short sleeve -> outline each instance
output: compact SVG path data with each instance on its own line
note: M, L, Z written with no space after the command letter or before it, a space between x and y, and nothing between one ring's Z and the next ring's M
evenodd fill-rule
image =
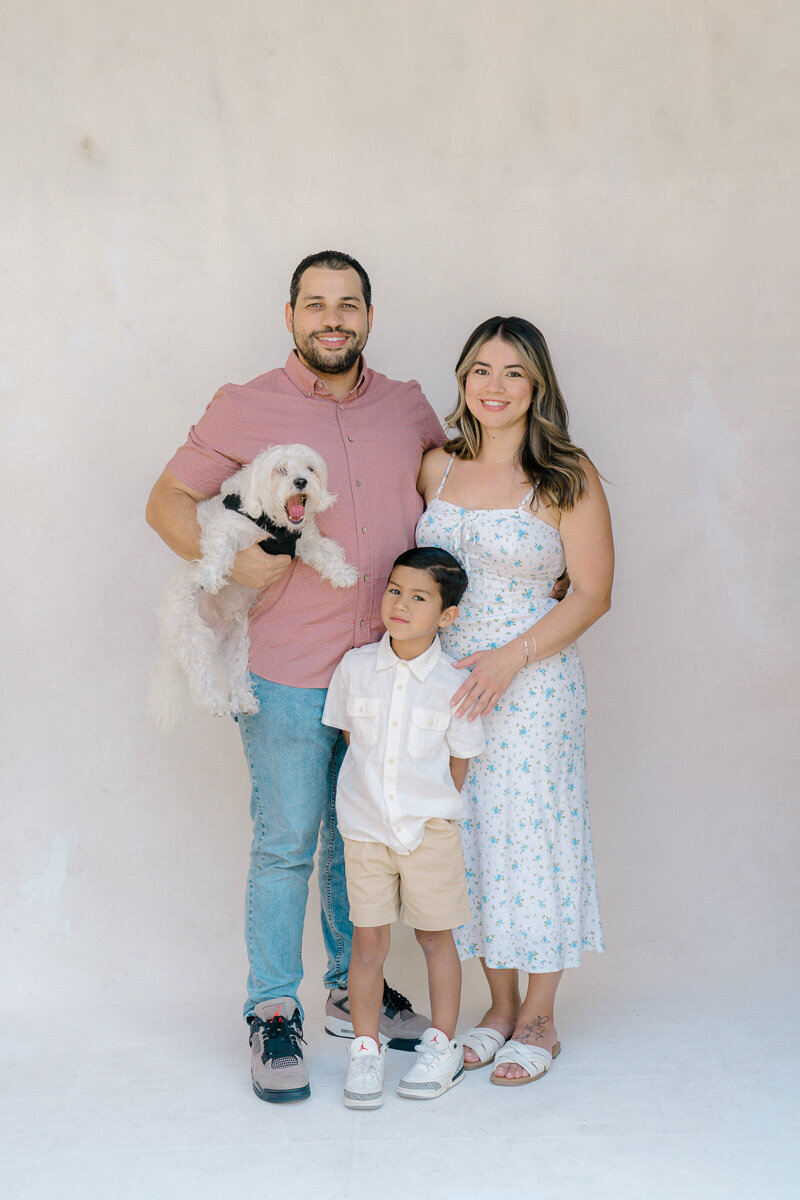
M416 380L411 380L407 386L415 388L415 422L420 441L421 449L423 453L432 448L442 446L447 439L441 421L428 401Z
M217 392L197 423L191 427L186 441L167 464L166 469L181 482L206 496L216 495L227 478L241 469L243 462L237 455L241 453L242 445L237 437L238 415L236 401L229 384Z
M447 732L447 742L451 757L466 759L473 758L484 751L486 739L482 718L478 717L469 722L466 714L460 718L453 712Z
M346 704L348 693L347 671L344 658L334 671L328 690L322 717L322 723L331 727L348 731L350 728Z

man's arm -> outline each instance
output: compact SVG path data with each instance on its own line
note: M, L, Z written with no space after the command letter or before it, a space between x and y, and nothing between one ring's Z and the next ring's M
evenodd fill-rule
M207 498L189 487L165 470L152 489L147 505L146 520L171 550L186 561L197 561L200 557L200 532L196 517L197 503ZM279 580L290 566L291 558L287 555L269 556L256 545L238 553L231 574L232 579L246 586L260 590Z

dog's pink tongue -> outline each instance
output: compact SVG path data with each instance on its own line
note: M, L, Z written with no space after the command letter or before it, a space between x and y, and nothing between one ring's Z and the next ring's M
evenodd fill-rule
M301 521L304 515L304 505L298 503L290 506L289 511L290 519L293 521Z

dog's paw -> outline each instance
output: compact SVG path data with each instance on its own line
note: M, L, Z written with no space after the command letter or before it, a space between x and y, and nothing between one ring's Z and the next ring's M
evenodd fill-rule
M230 702L230 712L234 715L251 715L259 712L259 703L252 692L245 692L241 694L233 695Z
M201 565L195 567L193 573L193 580L197 587L209 594L217 594L225 585L227 581L225 577L220 576L218 571L205 568Z
M356 569L347 564L340 569L333 571L328 577L332 586L336 588L349 588L354 586L358 579L358 573Z

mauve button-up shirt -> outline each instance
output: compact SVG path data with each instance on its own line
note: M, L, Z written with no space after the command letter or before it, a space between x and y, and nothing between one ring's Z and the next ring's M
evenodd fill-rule
M166 465L172 476L207 497L218 493L223 482L271 444L305 443L320 453L328 466L328 489L339 497L331 509L317 517L319 530L339 543L360 577L352 589L335 589L296 557L281 580L264 590L249 616L250 668L254 673L273 682L294 687L327 687L336 665L348 650L377 640L383 632L379 607L393 559L414 544L415 528L423 507L415 483L423 452L445 441L442 426L416 381L396 382L363 366L355 388L339 401L292 351L284 368L271 371L244 385L227 384L219 390L181 448Z

